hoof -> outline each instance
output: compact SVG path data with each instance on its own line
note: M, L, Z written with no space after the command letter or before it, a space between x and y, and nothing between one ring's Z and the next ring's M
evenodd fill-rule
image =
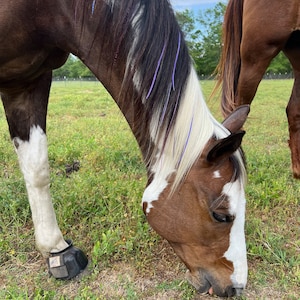
M293 170L293 177L296 179L300 179L300 172L298 170L294 171L296 170Z
M57 279L68 280L73 278L83 271L88 264L88 260L85 254L79 249L73 246L71 241L67 241L69 247L59 252L54 253L50 253L50 257L47 260L49 271L52 276Z

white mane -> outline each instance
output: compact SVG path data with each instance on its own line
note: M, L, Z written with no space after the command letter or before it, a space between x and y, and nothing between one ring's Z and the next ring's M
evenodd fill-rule
M158 127L160 123L159 117L153 116L151 122L151 137L154 142L162 152L157 154L152 165L152 172L162 179L168 174L175 174L175 178L173 183L172 190L174 191L178 186L202 152L209 139L214 135L218 138L225 138L230 134L228 130L218 122L215 119L210 112L206 104L200 87L198 78L193 67L192 67L188 78L185 90L183 94L176 121L168 136L164 146L163 141L166 134L166 130ZM243 165L241 156L237 152L238 159L242 167Z

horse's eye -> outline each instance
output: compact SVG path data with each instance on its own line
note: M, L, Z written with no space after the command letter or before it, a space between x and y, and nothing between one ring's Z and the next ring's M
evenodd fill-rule
M219 222L226 223L230 223L234 221L234 216L231 215L221 214L214 212L213 211L212 215L215 220Z

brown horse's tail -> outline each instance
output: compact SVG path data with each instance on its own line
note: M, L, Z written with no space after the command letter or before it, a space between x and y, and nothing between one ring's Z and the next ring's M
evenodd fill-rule
M220 61L216 70L218 79L215 90L219 89L221 86L221 104L223 115L226 116L236 108L235 98L237 90L237 86L240 70L241 62L240 47L242 36L242 24L243 6L244 0L230 0L227 7L224 18L223 31L222 35L223 39L223 44Z

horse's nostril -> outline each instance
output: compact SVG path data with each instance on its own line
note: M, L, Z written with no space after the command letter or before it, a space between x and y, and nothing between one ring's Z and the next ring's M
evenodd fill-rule
M226 295L227 297L240 296L242 295L244 289L242 288L244 287L236 287L231 286L227 287L226 291L227 295Z
M233 288L233 292L235 296L241 296L243 294L243 290L245 289L241 288Z

